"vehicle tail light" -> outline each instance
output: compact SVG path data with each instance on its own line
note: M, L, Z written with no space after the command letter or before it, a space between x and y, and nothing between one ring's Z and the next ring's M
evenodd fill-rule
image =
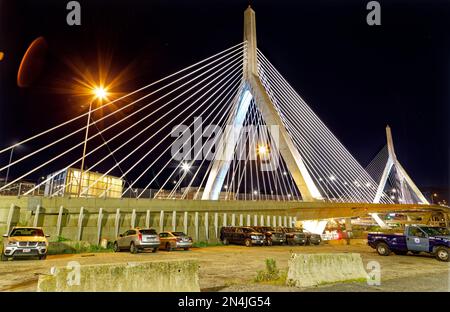
M139 241L142 241L142 233L139 233L138 235Z

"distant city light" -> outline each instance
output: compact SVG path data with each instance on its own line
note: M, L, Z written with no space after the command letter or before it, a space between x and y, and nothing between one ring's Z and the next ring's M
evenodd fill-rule
M184 163L181 165L181 169L184 171L189 171L190 169L190 165L188 163Z

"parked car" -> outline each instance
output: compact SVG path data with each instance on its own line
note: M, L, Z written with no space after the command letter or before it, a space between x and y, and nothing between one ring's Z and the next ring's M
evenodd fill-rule
M307 237L306 245L318 245L322 242L322 238L321 235L312 233L308 231L304 230L303 229L303 233L306 235L306 239Z
M284 232L282 231L275 230L274 228L266 226L255 226L257 227L253 227L256 231L260 232L265 235L265 244L269 246L275 244L279 244L281 245L286 243L286 236Z
M160 242L160 248L164 249L168 251L179 248L183 248L185 250L189 250L190 247L192 247L193 242L192 238L186 235L185 233L181 232L162 232L159 234Z
M160 245L160 240L157 233L154 229L145 229L135 228L126 231L118 237L114 243L114 251L119 252L122 250L128 250L132 253L135 254L142 250L151 249L153 253L157 251Z
M1 254L1 260L5 262L8 258L25 257L37 257L41 260L46 259L48 248L48 239L49 235L45 235L42 228L38 227L13 227L9 234L3 234L3 246Z
M276 229L283 232L284 232L286 236L286 243L289 245L306 245L307 241L307 237L305 233L304 233L300 230L294 228L284 227L280 227Z
M242 244L248 247L254 245L258 245L262 246L265 242L265 238L263 234L258 232L254 229L250 227L222 227L220 231L220 238L223 244L227 245L230 243L238 244Z
M398 255L405 255L409 252L416 254L424 252L434 255L438 260L448 262L449 260L450 238L450 234L448 229L440 227L435 227L415 225L405 226L404 234L368 233L368 245L376 250L380 256L387 256L392 252Z

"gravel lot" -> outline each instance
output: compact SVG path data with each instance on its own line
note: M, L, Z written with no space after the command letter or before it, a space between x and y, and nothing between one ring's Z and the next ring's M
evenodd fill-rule
M134 255L127 252L115 253L104 253L48 256L47 260L43 261L35 260L20 260L4 262L0 262L0 291L35 291L39 274L48 274L53 266L66 266L69 261L77 261L82 264L117 263L135 261L144 261L174 259L198 259L200 264L200 286L203 291L450 291L450 264L441 262L428 255L409 256L401 256L393 255L386 257L381 257L372 249L366 245L334 246L325 244L320 246L280 246L262 247L224 246L200 248L195 248L189 251L160 251L156 254L150 253L143 253ZM365 283L341 283L303 289L287 287L256 284L253 280L258 270L265 269L264 259L269 258L275 259L279 268L286 271L290 252L301 253L325 253L348 252L360 253L365 264L373 260L378 261L381 266L381 286L369 286Z

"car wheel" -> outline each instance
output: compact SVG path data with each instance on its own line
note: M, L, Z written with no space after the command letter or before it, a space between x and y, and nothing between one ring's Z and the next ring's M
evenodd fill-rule
M170 243L167 243L165 248L168 252L172 251L172 247Z
M120 252L120 248L117 242L114 242L113 249L114 252Z
M45 255L39 256L39 260L46 260L47 256L46 253Z
M131 242L130 247L130 252L133 254L137 254L138 252L138 250L134 243L135 242Z
M228 245L229 243L228 239L226 238L225 237L222 241L223 245Z
M441 261L448 262L449 262L449 252L448 248L444 247L438 247L436 250L436 258Z
M382 242L381 242L376 245L376 249L379 255L384 256L388 256L390 253L391 252L388 245L386 243Z
M245 239L244 244L246 247L251 247L252 245L252 243L250 239Z
M8 261L8 257L4 255L3 251L2 250L1 257L1 261Z
M158 248L153 248L152 251L152 253L156 253L158 250Z
M189 250L189 247L185 247L184 250L187 251Z

